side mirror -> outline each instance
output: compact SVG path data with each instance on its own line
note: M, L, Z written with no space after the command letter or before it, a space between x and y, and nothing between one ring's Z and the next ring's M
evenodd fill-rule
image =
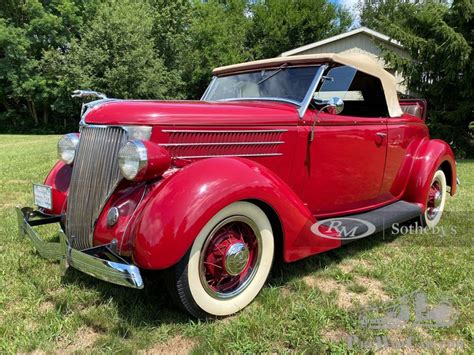
M341 98L337 97L333 97L327 101L327 112L331 114L339 114L343 111L344 107L344 102Z

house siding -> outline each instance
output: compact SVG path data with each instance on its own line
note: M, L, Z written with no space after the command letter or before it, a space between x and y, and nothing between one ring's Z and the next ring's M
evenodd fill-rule
M361 53L375 58L379 63L381 65L394 76L397 82L397 90L403 93L407 93L406 85L403 82L403 76L386 65L385 61L381 58L382 52L381 48L377 45L376 41L369 35L365 33L359 33L354 35L321 45L320 46L296 53L298 55L328 53ZM408 57L408 54L402 49L396 46L391 45L387 43L382 44L392 51L404 57Z

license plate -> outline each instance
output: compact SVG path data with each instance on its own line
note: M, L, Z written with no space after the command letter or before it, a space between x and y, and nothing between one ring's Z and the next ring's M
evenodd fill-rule
M38 207L42 207L48 209L52 209L52 191L50 186L43 185L37 184L33 184L33 190L34 202Z

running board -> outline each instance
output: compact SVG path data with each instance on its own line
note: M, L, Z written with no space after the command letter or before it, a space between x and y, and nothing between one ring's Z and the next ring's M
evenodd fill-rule
M415 204L403 201L398 202L367 212L348 216L331 218L317 222L318 224L326 226L330 232L338 232L339 237L342 241L342 245L357 239L363 238L367 236L375 234L391 227L396 223L403 223L420 216L422 212L420 206Z

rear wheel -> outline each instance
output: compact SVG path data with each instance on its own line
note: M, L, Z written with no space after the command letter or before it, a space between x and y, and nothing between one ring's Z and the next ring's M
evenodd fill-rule
M231 315L247 306L257 295L265 283L271 268L274 251L274 241L271 225L265 213L257 206L248 202L236 202L224 208L211 219L200 232L189 251L175 267L173 273L172 290L175 294L175 298L181 306L195 317L202 318Z
M442 170L437 170L434 175L432 181L429 192L428 191L427 207L422 217L423 223L426 227L433 228L438 224L442 216L444 209L447 191L447 187L446 176Z

